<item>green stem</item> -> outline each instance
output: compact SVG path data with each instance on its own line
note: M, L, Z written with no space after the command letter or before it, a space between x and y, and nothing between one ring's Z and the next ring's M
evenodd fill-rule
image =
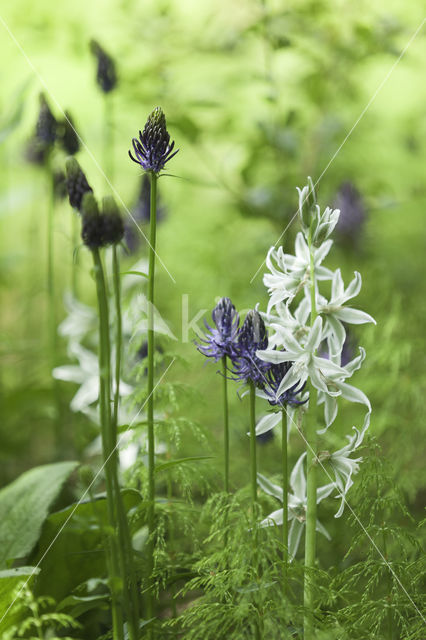
M47 218L47 278L48 308L49 320L48 324L49 330L49 336L50 364L54 369L55 363L56 337L56 318L55 301L54 278L54 238L53 234L54 218L54 184L50 164L47 164L47 176L49 196Z
M314 607L314 586L313 571L315 567L316 549L317 498L316 455L316 434L317 428L316 421L317 391L311 384L310 395L310 414L306 429L307 451L307 497L305 547L304 605L305 609L304 624L304 640L314 640L315 634L312 614ZM311 228L308 237L308 244L310 252L311 308L311 325L312 327L317 316L316 303L316 287Z
M50 162L48 162L46 168L46 173L48 184L48 192L47 231L47 274L48 314L48 323L47 323L49 335L48 339L49 367L51 376L56 364L57 341L55 287L54 270L54 220L55 198L54 181ZM60 417L61 410L58 381L52 377L52 388L55 411L54 425L55 443L56 448L59 456L61 451L62 435L62 425Z
M126 514L120 490L117 474L115 474L118 518L118 534L123 556L124 578L129 580L128 599L126 598L128 618L129 639L134 640L138 639L139 619L139 603L137 583L135 575L132 543ZM122 325L120 267L117 244L112 246L113 264L113 287L115 307L115 326L116 330L115 341L115 388L111 431L114 448L117 444L118 412L119 408L122 349Z
M116 515L115 492L117 484L114 479L117 466L117 456L111 428L110 393L111 387L109 325L109 314L104 273L101 258L98 249L92 249L97 292L99 319L99 374L100 388L99 397L103 454L105 472L107 504L110 532L108 549L109 554L111 601L113 630L113 640L124 640L122 603L123 581L120 575L120 560L115 531L117 519Z
M282 479L283 501L283 516L282 533L283 555L283 595L285 596L287 591L288 571L288 463L287 428L287 423L285 410L283 408L282 413Z
M173 518L171 513L169 520L169 555L172 567L173 568L175 563L174 534L175 533L174 526ZM175 582L170 586L171 596L172 617L176 619L177 615L176 591L177 593ZM169 473L168 475L167 482L167 497L170 503L170 509L172 509L173 488L172 481Z
M249 382L250 396L250 459L251 481L252 500L253 508L253 519L255 524L257 497L257 470L256 447L256 437L255 428L256 424L255 405L256 396L254 382Z
M72 224L71 233L72 248L71 281L71 289L73 298L78 298L78 256L77 249L79 242L79 222L77 214L73 211L71 218L71 226Z
M104 164L107 182L112 182L114 177L114 158L113 147L114 143L113 134L113 112L112 95L108 94L104 94Z
M256 398L254 382L249 381L250 403L250 464L251 482L252 504L253 537L254 553L254 560L257 566L258 562L257 545L258 538L257 531L257 524L256 520L257 516L257 468L256 445L256 432L255 434L256 421L255 404ZM260 619L255 625L255 634L256 640L261 640L260 625Z
M227 359L225 354L222 358L223 376L223 392L224 414L224 488L226 493L229 493L229 419L228 404L227 373Z
M157 175L151 171L150 175L150 235L148 289L148 381L147 392L148 444L148 556L148 573L150 586L148 591L147 608L148 619L153 617L154 609L152 585L152 577L154 566L154 560L155 508L154 504L155 498L155 449L154 426L154 347L154 287L155 265L156 227L156 209ZM154 637L153 629L150 629L150 639Z

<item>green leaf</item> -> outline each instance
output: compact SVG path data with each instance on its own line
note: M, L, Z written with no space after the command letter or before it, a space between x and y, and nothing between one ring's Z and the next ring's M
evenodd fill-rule
M56 601L61 601L82 583L92 578L103 577L107 575L105 552L105 530L108 526L108 516L106 494L99 494L95 499L71 505L65 509L51 514L45 521L38 546L32 560L36 564L40 563L41 573L37 580L37 593L54 597ZM135 507L142 508L141 494L137 491L132 489L126 489L121 491L126 512Z
M60 602L57 608L58 611L62 611L66 610L68 614L75 618L77 618L88 611L92 610L107 609L110 607L109 598L109 594L96 594L98 595L86 596L82 596L70 595Z
M78 464L77 462L61 462L33 468L22 475L9 485L0 490L0 567L6 567L8 560L25 557L30 553L39 538L42 526L52 504L58 496L64 483Z
M191 456L193 457L188 457L172 460L159 464L155 468L155 473L158 473L162 471L170 469L172 467L182 464L205 460L213 458L215 456Z
M13 624L17 623L16 614L7 611L12 603L12 593L19 583L27 581L29 582L41 571L36 567L21 567L7 570L0 571L0 621L0 633Z

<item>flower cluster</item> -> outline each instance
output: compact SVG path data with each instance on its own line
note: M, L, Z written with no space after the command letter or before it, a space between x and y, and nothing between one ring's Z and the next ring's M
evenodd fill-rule
M230 299L226 297L222 297L212 312L212 319L214 324L213 328L205 322L207 332L205 336L197 346L198 350L204 355L208 357L212 357L216 362L226 356L232 360L236 357L237 342L239 327L239 315Z
M261 316L257 310L252 310L248 312L242 327L239 331L236 350L236 356L233 360L233 368L232 372L236 379L247 383L250 382L259 388L263 388L266 381L266 373L270 367L270 365L259 359L256 354L259 349L266 349L268 342L268 337L264 322Z
M170 141L170 136L167 130L165 114L160 107L156 107L149 116L142 132L139 130L139 139L135 138L132 141L135 158L130 150L128 152L131 159L142 167L145 171L157 174L162 170L167 162L178 153L178 150L173 151L175 143Z
M260 313L255 309L248 312L242 326L239 328L239 315L235 307L229 298L223 297L212 311L213 328L205 322L207 332L197 347L203 355L213 358L215 362L225 357L229 358L230 364L228 368L230 372L232 379L255 384L258 395L268 399L271 405L289 406L297 406L307 401L300 395L303 390L304 384L297 384L277 396L278 387L291 364L284 364L274 365L259 358L257 352L268 347L268 336L264 321Z
M95 199L92 193L89 192L84 195L82 202L82 230L81 234L84 244L91 250L118 243L122 240L124 233L124 228L123 221L117 206L112 196L108 196L103 199L101 212L99 209Z
M346 304L361 292L361 276L356 271L351 282L345 287L339 268L333 272L322 264L332 245L331 234L339 221L339 211L326 208L322 213L317 203L313 182L309 179L308 184L299 191L299 217L302 227L296 238L294 255L285 254L282 248L271 247L266 260L268 271L264 276L264 283L270 294L267 312L263 315L270 333L270 339L266 348L260 348L256 355L271 367L266 374L273 397L264 390L259 394L273 404L279 404L282 399L288 406L288 431L296 424L299 406L309 399L308 392L302 394L306 383L317 391L317 401L324 411L324 426L317 431L322 436L337 418L339 398L363 405L366 410L361 428L355 429L355 435L348 436L349 444L338 451L317 457L320 463L328 463L335 477L334 482L327 486L327 495L336 489L342 501L336 517L341 515L346 494L352 484L352 475L358 471L360 458L350 457L361 444L370 422L371 406L367 396L347 381L360 367L366 354L360 346L358 355L349 359L345 358L346 326L353 324L375 323L369 314ZM280 415L268 413L258 421L256 435L268 432L280 422ZM329 298L319 292L319 287L324 280L331 283ZM298 473L301 479L303 458L298 461ZM292 400L292 394L301 394Z

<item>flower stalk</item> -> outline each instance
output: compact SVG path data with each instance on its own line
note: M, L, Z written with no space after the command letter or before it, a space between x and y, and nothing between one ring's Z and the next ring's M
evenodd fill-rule
M117 477L117 506L119 525L118 529L120 544L123 553L124 575L129 582L128 624L130 640L136 640L138 636L139 616L139 601L134 569L134 562L131 538L126 515ZM122 324L121 301L120 265L117 244L112 244L113 270L113 288L115 308L115 376L112 424L113 442L117 443L118 414L120 398L121 363L122 357Z
M117 520L116 505L115 499L118 482L115 477L117 466L117 451L112 437L110 407L111 371L110 362L109 314L105 279L99 248L92 248L96 284L99 316L99 362L100 390L99 397L103 454L105 473L108 516L110 527L110 534L108 538L108 547L110 574L111 604L113 629L113 640L124 640L123 621L123 581L121 576L119 550L115 533L115 528Z
M316 432L317 428L316 421L317 391L311 383L310 396L310 412L307 423L306 432L307 454L306 458L307 472L307 495L306 518L305 547L304 605L305 609L304 622L304 640L313 640L315 633L313 626L312 612L314 605L314 588L313 571L315 567L316 549L317 503L317 484L316 469L317 465L316 454ZM312 224L308 234L308 246L310 254L310 295L311 303L310 322L312 328L317 317L316 302L316 286L312 236Z
M229 415L228 404L227 373L227 357L225 354L222 358L223 387L223 397L224 419L224 488L226 493L229 493Z
M283 407L281 413L282 441L282 450L281 454L283 503L282 546L283 544L283 595L285 596L287 592L288 570L288 498L288 458L287 423L285 410Z
M152 576L154 567L155 535L155 449L154 422L154 351L155 347L154 334L154 285L155 267L156 225L157 176L155 172L150 172L150 238L148 284L148 377L147 394L148 446L148 570L150 588L148 593L147 610L148 619L153 618L153 601ZM151 628L151 638L153 633Z

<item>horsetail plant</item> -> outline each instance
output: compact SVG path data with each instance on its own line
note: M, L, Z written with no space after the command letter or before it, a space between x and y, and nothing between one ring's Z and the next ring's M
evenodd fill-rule
M358 294L361 287L361 278L358 273L345 289L340 270L333 271L321 265L333 243L329 238L339 218L339 211L326 208L323 213L317 204L314 186L309 177L308 185L299 191L299 216L302 228L295 239L295 255L284 254L282 248L272 247L267 255L266 264L270 272L264 275L264 283L268 288L270 299L265 317L272 334L268 348L257 351L257 356L267 363L279 364L290 363L275 392L278 397L309 382L309 411L302 409L305 414L303 433L299 427L306 444L306 451L299 459L291 475L295 496L290 496L290 504L299 508L299 523L305 522L304 639L311 640L316 636L313 624L314 598L314 574L316 555L316 530L324 531L317 519L317 503L331 493L333 489L338 491L341 501L336 517L342 515L346 493L352 484L352 474L357 472L359 460L349 457L361 444L370 421L371 405L364 393L345 381L360 367L365 356L364 350L360 347L360 354L343 367L341 357L346 335L344 323L355 324L374 322L373 318L364 312L344 305ZM349 437L349 445L334 453L321 453L317 444L318 435L323 435L336 419L338 408L337 397L364 405L367 409L362 428ZM336 478L331 484L321 488L317 488L317 467L327 460ZM258 423L258 432L273 428L280 420L280 416L268 417ZM279 511L269 515L269 522L279 524L292 516ZM329 300L319 292L319 282L331 281L331 296ZM295 533L293 524L290 539L294 553L300 539L301 527ZM317 350L324 340L327 344L329 357L320 357ZM324 427L319 429L318 405L324 405ZM288 412L290 423L296 425L294 418L297 407ZM261 477L260 484L268 491L265 479ZM306 459L306 482L302 466Z
M124 227L118 208L112 198L104 198L100 212L92 190L75 158L70 158L67 163L67 184L71 204L80 211L82 224L81 234L84 245L90 249L93 259L98 304L99 338L98 358L99 364L99 402L103 463L105 471L107 505L110 533L107 539L108 544L107 561L109 572L112 609L113 639L124 640L124 612L127 619L128 638L135 640L139 637L139 601L133 567L133 554L129 529L118 478L117 423L118 402L120 390L121 313L119 297L120 290L116 283L118 266L115 246L123 239ZM109 245L113 245L114 289L117 319L115 388L113 408L111 413L112 376L111 371L111 346L108 297L101 250Z
M154 331L154 286L156 247L157 183L160 174L166 164L179 150L173 151L175 142L170 142L170 136L167 130L165 115L160 107L156 107L149 116L143 130L139 132L139 139L133 138L132 143L134 155L129 151L129 155L132 161L139 165L148 174L150 181L150 228L149 251L148 296L148 355L147 390L148 453L148 578L150 582L148 592L147 605L147 616L149 620L153 617L154 609L152 582L154 566L155 534L155 453L154 412L154 352L155 348ZM149 633L153 638L153 630L149 629Z

